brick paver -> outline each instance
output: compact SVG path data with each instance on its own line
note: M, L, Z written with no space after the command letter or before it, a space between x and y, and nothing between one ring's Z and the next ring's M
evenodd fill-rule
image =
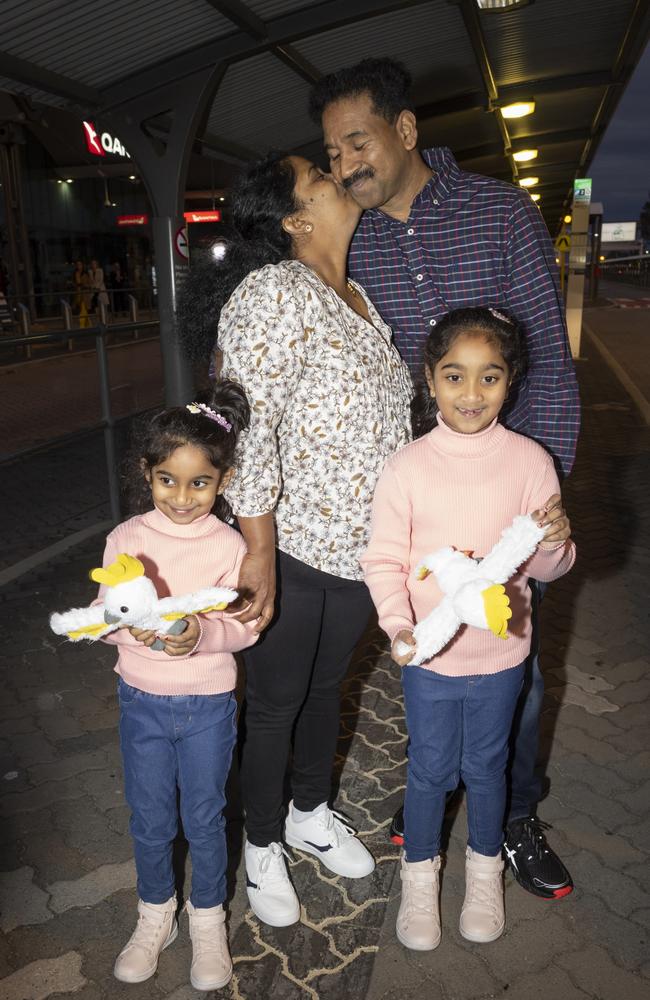
M576 891L553 905L528 896L507 877L507 934L492 945L476 946L463 941L456 930L461 903L465 809L460 797L448 817L449 846L443 881L443 941L435 953L409 953L394 940L394 924L398 899L397 850L386 839L388 822L403 793L405 733L398 674L378 633L368 633L344 689L338 763L340 782L336 803L357 825L379 864L371 877L356 883L328 875L314 859L295 853L291 869L303 906L300 924L278 931L259 925L247 909L241 867L242 820L235 773L229 809L231 864L230 934L235 960L234 982L216 995L228 1000L320 1000L356 997L372 1000L451 1000L455 998L636 1000L649 994L650 784L647 573L650 562L649 435L626 394L587 342L579 370L584 402L584 428L576 470L564 489L580 553L574 572L550 588L544 603L543 639L547 685L542 744L551 789L539 813L555 827L549 836L574 873ZM64 994L87 1000L121 997L189 1000L201 996L188 985L190 948L184 916L178 941L162 955L157 976L138 986L123 986L111 978L112 963L135 919L135 891L117 742L112 649L63 644L46 629L47 612L90 599L86 573L102 553L99 539L89 540L4 590L1 767L3 939L0 945L0 994L11 1000Z

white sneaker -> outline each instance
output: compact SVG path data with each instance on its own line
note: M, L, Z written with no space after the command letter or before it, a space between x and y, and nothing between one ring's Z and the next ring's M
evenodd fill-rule
M290 881L284 857L288 857L281 844L275 842L262 849L246 842L245 853L247 892L251 909L261 921L271 926L279 927L288 926L297 922L300 917L300 905L295 891Z
M492 942L501 936L505 928L505 919L503 873L504 865L501 854L491 857L480 855L467 846L466 855L466 892L460 918L460 933L467 940L478 943Z
M192 942L193 955L190 976L192 986L197 990L206 991L218 989L226 985L232 977L233 967L228 945L223 905L206 908L195 908L188 899L185 907L189 917L189 931Z
M400 868L402 887L400 906L396 923L396 933L399 941L408 949L422 951L433 950L439 945L441 938L441 930L439 906L439 874L441 859L439 855L435 859L408 863L402 853Z
M317 856L325 867L336 874L350 878L360 878L368 875L376 868L373 857L357 837L355 831L346 823L341 815L328 808L326 803L322 804L312 816L299 822L295 820L293 802L289 806L285 826L285 839L287 844L300 850Z
M145 981L155 973L160 953L177 938L178 930L176 916L177 902L175 895L163 904L154 904L138 901L139 918L135 931L115 961L114 977L123 982L136 983Z

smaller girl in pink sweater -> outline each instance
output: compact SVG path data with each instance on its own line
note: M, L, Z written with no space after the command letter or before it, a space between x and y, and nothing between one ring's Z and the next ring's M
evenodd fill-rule
M252 626L223 611L187 617L183 634L164 636L164 650L154 652L155 632L123 628L106 638L118 646L120 739L137 874L139 920L134 933L115 961L114 976L124 982L143 982L155 973L160 952L174 941L178 932L172 850L178 827L177 796L180 792L180 812L192 859L192 891L186 906L193 949L190 979L196 990L220 989L233 975L225 924L227 849L223 813L226 781L236 738L236 666L233 653L252 645L258 638ZM133 455L131 483L142 513L117 526L107 539L103 564L108 567L123 551L141 560L160 597L186 594L210 586L235 587L246 548L241 536L221 519L227 507L221 495L232 475L237 434L249 423L249 406L242 387L232 382L216 383L208 405L194 403L162 412L151 421Z
M415 440L387 461L375 491L371 539L361 563L381 624L392 642L392 657L401 667L409 740L407 783L404 811L405 851L401 861L402 898L397 921L397 939L414 950L433 950L440 942L439 889L440 841L446 796L463 780L467 792L468 844L466 855L466 891L460 919L460 933L471 942L496 941L505 928L501 850L506 797L505 775L510 731L531 642L531 605L528 576L548 583L571 568L575 553L552 459L539 445L497 423L512 382L524 369L519 329L503 315L486 307L453 310L440 321L426 343L424 405L414 405ZM445 648L422 666L407 666L414 653L399 655L399 641L414 648L413 627L443 598L433 575L418 581L414 569L426 554L450 545L477 558L488 553L515 515L531 513L548 531L534 554L506 585L512 611L507 642L491 633L464 625Z

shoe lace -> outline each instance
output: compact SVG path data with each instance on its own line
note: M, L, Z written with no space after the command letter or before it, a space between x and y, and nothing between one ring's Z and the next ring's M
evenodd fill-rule
M164 918L157 920L155 916L150 913L141 913L139 915L138 922L131 938L128 943L127 947L134 947L141 948L151 955L155 952L160 934L163 928Z
M221 955L223 951L224 944L220 932L221 923L203 918L200 920L194 920L192 924L192 942L196 954L201 953L212 952Z
M343 815L336 811L328 808L322 811L318 816L320 824L327 832L333 847L339 847L342 841L355 836L356 832L348 823Z
M499 900L502 890L500 873L484 873L478 874L474 873L467 886L465 904L470 905L475 904L496 911L497 907L496 899Z
M525 852L529 861L534 857L539 861L543 860L545 856L549 854L549 850L544 832L544 830L552 829L551 824L545 822L536 817L530 817L522 822L520 838L515 846Z
M282 883L287 881L288 875L285 863L283 857L291 861L290 856L283 846L276 842L269 845L264 851L259 861L258 878L258 886L260 890L264 884Z

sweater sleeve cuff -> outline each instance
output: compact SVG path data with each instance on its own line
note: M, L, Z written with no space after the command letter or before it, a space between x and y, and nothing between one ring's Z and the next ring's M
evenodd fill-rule
M202 621L201 620L201 616L197 615L186 616L188 617L195 618L198 624L199 628L199 635L194 646L187 656L191 656L196 653L199 649L204 634Z

